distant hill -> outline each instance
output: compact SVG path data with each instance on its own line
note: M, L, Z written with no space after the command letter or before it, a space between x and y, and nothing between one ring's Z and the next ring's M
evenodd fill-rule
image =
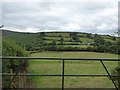
M3 36L3 40L5 38L10 38L15 41L18 45L22 46L25 50L34 52L38 51L36 52L43 51L77 51L75 50L80 51L95 51L95 48L98 46L103 46L110 45L108 46L115 45L118 41L118 37L114 37L109 35L103 35L95 34L80 32L45 32L33 33L29 33L15 32L7 30L3 30L2 32ZM104 50L99 50L102 51L104 51ZM106 51L108 51L109 50L105 50ZM98 51L100 51L98 50L96 50Z

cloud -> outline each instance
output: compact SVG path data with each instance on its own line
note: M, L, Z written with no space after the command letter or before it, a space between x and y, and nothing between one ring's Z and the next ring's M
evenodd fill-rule
M117 5L117 1L114 2L114 3L110 1L108 2L96 2L101 0L93 1L95 2L88 2L90 1L84 2L41 2L3 2L3 7L2 11L3 15L3 24L4 24L6 28L8 28L12 30L14 29L15 30L25 32L31 32L50 31L73 31L81 32L99 33L108 34L115 32L117 29L118 18L117 13L118 15Z

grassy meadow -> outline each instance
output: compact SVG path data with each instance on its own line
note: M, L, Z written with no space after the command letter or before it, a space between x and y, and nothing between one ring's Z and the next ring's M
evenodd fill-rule
M113 85L111 80L107 77L76 77L72 76L70 77L65 77L65 88L114 88L114 85ZM104 69L99 61L77 61L73 60L75 61L65 61L65 74L106 74L105 70ZM68 58L115 58L119 57L115 54L102 53L88 52L52 52L48 51L50 52L44 52L31 54L31 57L51 57ZM35 60L31 60L30 62L29 60L29 65L28 70L29 68L29 73L38 74L62 74L62 62L58 60L59 61L54 61L46 60L48 61L40 60L42 61ZM32 87L39 88L61 88L61 81L62 77L51 77L45 76L47 77L37 76L32 76L34 77L30 77L32 85ZM118 63L116 62L104 62L109 71L112 72L113 68L115 68L116 67Z

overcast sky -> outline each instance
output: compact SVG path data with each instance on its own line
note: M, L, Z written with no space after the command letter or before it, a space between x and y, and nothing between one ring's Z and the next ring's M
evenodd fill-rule
M62 2L64 1L59 2L55 1L51 2L46 1L40 1L38 0L34 2L22 2L24 1L17 2L13 1L15 2L8 2L6 1L2 2L2 25L3 23L5 27L4 28L13 30L13 31L32 32L51 31L71 31L84 32L104 34L110 34L116 32L118 28L118 1L116 0L102 0L104 1L98 0L84 0L86 1L80 0L82 1L77 2L74 0L72 0L68 2ZM0 19L1 21L1 17Z

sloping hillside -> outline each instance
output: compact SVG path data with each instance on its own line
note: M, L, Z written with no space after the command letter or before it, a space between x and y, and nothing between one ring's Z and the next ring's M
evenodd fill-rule
M105 52L103 51L109 52L113 52L109 50L109 49L114 47L111 47L108 49L107 50L108 46L116 46L119 38L108 35L101 35L88 33L76 32L45 32L33 33L29 33L15 32L11 31L3 30L3 38L10 38L14 40L18 44L24 48L25 50L34 52L45 51L92 51ZM117 51L112 51L115 52Z

